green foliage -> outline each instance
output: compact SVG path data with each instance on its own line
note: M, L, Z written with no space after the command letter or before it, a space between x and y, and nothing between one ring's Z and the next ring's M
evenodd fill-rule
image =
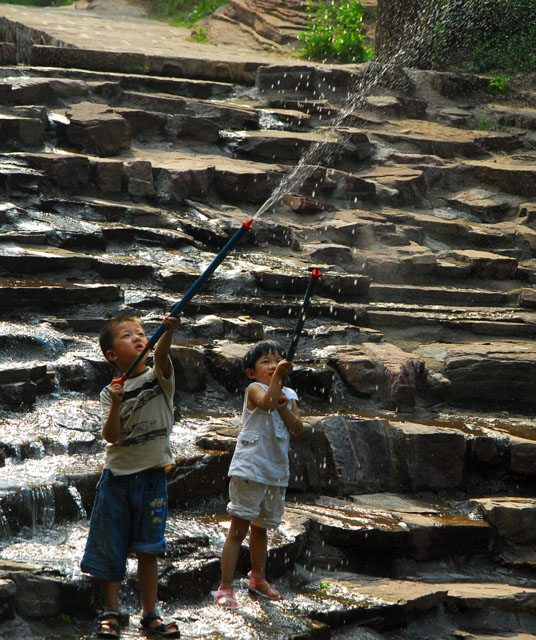
M495 125L489 122L486 114L483 114L480 119L478 125L477 129L480 131L493 131L497 128L496 127Z
M510 86L508 77L494 76L492 80L489 82L488 89L489 92L494 95L506 95L510 90Z
M190 37L194 41L202 43L203 42L207 42L208 38L206 34L206 29L202 28L204 27L200 27L198 28L193 30Z
M123 68L122 72L129 74L138 74L145 75L150 72L150 66L139 64L134 65L128 65Z
M312 0L307 0L306 6L310 22L308 28L298 36L305 46L300 56L311 59L336 61L344 63L356 63L363 62L371 58L373 54L372 48L364 46L363 19L364 7L360 0L345 0L338 2L334 0L321 0L316 7Z
M210 15L219 7L227 3L227 0L152 0L154 15L157 19L162 19L173 25L191 27L200 20Z
M509 70L515 72L525 72L536 71L536 2L532 0L433 0L433 22L434 52L436 61L453 60L461 54L465 56L469 70L479 72L498 70Z

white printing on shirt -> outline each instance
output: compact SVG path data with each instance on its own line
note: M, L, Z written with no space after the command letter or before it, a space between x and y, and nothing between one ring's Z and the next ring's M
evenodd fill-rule
M169 378L165 378L157 366L148 368L141 374L125 380L123 401L120 409L121 435L119 442L106 445L106 467L115 475L125 475L151 468L168 466L174 462L171 451L169 438L174 422L173 408L174 382L173 370ZM101 409L103 423L107 419L111 405L111 398L107 387L101 391Z

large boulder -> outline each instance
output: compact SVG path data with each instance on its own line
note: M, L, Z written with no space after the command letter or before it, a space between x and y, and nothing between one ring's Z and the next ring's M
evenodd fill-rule
M391 423L385 420L348 418L340 415L330 415L315 422L298 438L292 440L290 456L291 476L289 484L290 488L340 495L344 494L393 491L401 492L450 490L460 488L464 483L466 442L463 433L454 430L408 423Z
M427 366L445 376L450 382L448 393L450 400L459 404L483 405L489 408L489 404L510 406L515 408L533 406L536 401L536 389L534 383L536 372L536 348L532 342L494 342L490 343L481 342L468 344L450 345L438 343L421 347L418 351L426 360Z

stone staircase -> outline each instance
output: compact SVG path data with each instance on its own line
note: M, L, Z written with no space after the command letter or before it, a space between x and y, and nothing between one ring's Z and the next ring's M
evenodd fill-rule
M152 46L101 51L94 41L79 49L60 39L62 18L54 28L52 14L8 8L0 23L0 241L0 417L3 427L0 442L0 638L86 638L99 601L96 587L78 569L103 453L97 396L114 373L96 348L96 334L106 318L124 312L137 314L150 334L238 228L276 192L280 195L190 304L172 350L179 392L172 444L177 463L170 474L169 556L162 562L160 596L168 613L178 618L184 638L358 638L374 640L535 637L534 475L535 331L535 110L527 96L501 105L489 99L486 78L368 65L333 67L290 61L235 59L228 53L157 55ZM306 421L305 435L292 443L291 476L284 526L271 539L269 572L287 597L282 603L261 603L240 590L238 614L214 610L209 593L219 578L219 556L226 532L226 474L238 430L245 376L240 361L248 345L266 335L288 343L313 266L322 270L291 377ZM134 568L130 566L123 606L133 617L138 613ZM121 637L138 637L134 617ZM242 550L238 575L248 570L247 549ZM281 12L293 9L290 2L278 5ZM302 170L288 178L303 157ZM247 3L232 2L229 12Z

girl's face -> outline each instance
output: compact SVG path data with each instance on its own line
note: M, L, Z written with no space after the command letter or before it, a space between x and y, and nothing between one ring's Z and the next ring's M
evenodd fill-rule
M262 354L256 362L254 369L247 369L246 373L251 378L259 382L269 385L274 372L279 362L283 359L280 353L272 351Z

